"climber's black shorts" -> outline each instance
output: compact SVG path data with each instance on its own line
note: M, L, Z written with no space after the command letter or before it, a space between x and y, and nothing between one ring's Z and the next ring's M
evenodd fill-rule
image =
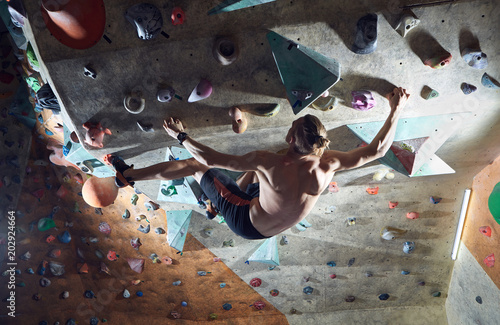
M250 201L254 198L259 196L259 183L249 184L246 192L241 190L234 180L217 169L209 169L203 176L200 183L201 188L212 203L219 211L224 218L227 224L232 231L238 235L246 239L263 239L268 238L258 232L251 222L249 214Z

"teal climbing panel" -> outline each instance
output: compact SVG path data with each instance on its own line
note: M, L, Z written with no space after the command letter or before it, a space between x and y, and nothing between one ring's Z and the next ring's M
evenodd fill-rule
M167 223L167 240L170 246L175 249L182 252L186 237L192 213L192 210L181 210L177 211L166 211Z
M341 68L340 64L336 61L282 36L272 31L267 34L267 38L272 50L273 55L279 71L281 79L286 89L287 97L292 107L294 114L297 114L318 98L327 90L340 80L340 72Z
M112 177L116 175L114 170L97 159L85 150L85 148L79 143L72 142L70 138L71 131L64 125L64 145L63 149L66 148L63 152L65 152L65 159L70 162L76 165L84 172L95 176L101 178Z
M222 2L222 3L208 11L208 15L212 15L225 12L228 12L241 9L258 5L276 1L277 0L226 0Z
M279 262L278 245L276 236L274 236L265 240L261 245L248 259L248 261L258 262L278 266Z
M436 175L454 173L454 170L438 157L435 153L444 143L461 125L463 121L467 120L471 113L470 112L422 117L404 119L400 119L398 123L393 146L380 161L384 164L405 175L411 177ZM350 130L364 142L369 143L373 140L385 121L379 121L375 122L371 122L347 125ZM411 152L404 153L405 149Z
M165 181L161 181L157 199L157 201L175 202L180 203L197 204L198 200L197 197L201 196L201 189L199 185L193 177L189 176L181 179ZM192 156L185 148L171 147L167 149L165 161L180 160L190 159ZM175 192L171 191L172 187L175 187Z

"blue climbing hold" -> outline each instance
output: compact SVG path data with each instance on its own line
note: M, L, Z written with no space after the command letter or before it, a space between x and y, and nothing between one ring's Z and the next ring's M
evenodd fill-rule
M71 236L69 232L68 231L64 231L63 233L57 236L58 240L63 243L69 243L71 240Z
M99 321L100 320L96 317L92 317L90 320L90 325L98 325Z
M336 265L337 264L333 261L331 261L326 264L331 267L335 267Z
M48 129L46 127L45 130L46 135L50 136L54 135L54 133Z
M313 293L314 289L312 287L308 286L304 288L303 291L306 295L309 295Z
M410 271L404 270L400 272L402 273L400 274L405 275L409 275L410 273Z
M226 304L222 304L224 305L222 306L224 310L228 311L228 310L232 309L232 305L228 303L224 303Z
M41 123L43 123L43 116L40 114L37 118L37 120Z
M89 290L86 290L84 293L84 297L90 299L91 299L95 297L95 293L94 295L93 291Z
M385 293L380 295L379 294L379 299L382 300L388 300L390 296L388 295L390 294Z
M200 276L206 276L207 274L207 272L203 271L199 271L196 273Z
M226 283L220 283L219 287L220 285L220 288L224 288L226 285Z
M181 281L179 280L174 282L173 283L174 286L179 286L181 283Z
M182 300L181 304L184 308L185 307L188 305L187 302L183 301Z
M403 252L406 254L410 254L414 251L415 247L415 244L416 243L407 241L406 243L405 241L403 248Z
M21 270L20 269L16 269L15 272L16 274L20 275L21 274Z
M63 150L63 154L64 156L68 156L70 150L71 149L67 147L69 146L64 146L62 148Z
M138 297L142 297L143 296L143 292L141 291L137 291L136 294Z

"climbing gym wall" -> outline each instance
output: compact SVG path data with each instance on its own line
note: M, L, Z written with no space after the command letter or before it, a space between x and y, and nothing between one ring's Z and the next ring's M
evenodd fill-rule
M449 296L446 306L449 324L496 324L500 318L500 310L498 306L500 299L500 273L498 263L494 260L500 256L500 225L498 221L498 210L489 209L500 204L500 200L495 191L495 187L500 181L500 156L475 176L472 185L472 193L462 238L462 242L457 261L456 261L449 289Z

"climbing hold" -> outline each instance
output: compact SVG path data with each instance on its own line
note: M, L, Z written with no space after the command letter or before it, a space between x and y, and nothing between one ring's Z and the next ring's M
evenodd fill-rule
M348 226L352 226L356 224L356 218L354 217L348 217L347 220L347 224Z
M276 289L274 289L270 291L270 295L274 297L279 295L279 291Z
M95 71L90 67L88 66L84 66L84 70L83 75L92 79L96 79L97 75Z
M140 225L138 229L136 229L146 234L150 232L150 224L149 224L145 227L142 225Z
M218 317L218 315L214 313L211 313L209 316L210 319L212 320L216 320Z
M33 295L32 298L33 300L37 301L41 300L42 296L38 293L37 293Z
M353 296L347 296L345 299L346 302L353 302L355 301L355 297Z
M69 243L71 240L71 236L69 232L68 231L64 231L63 233L57 236L58 240L62 243Z
M75 320L71 318L67 320L65 324L66 325L75 325L77 324Z
M253 287L258 287L262 284L262 280L259 278L254 278L250 280L250 285Z
M263 309L266 305L264 302L260 301L255 301L253 304L254 308L258 310L259 310Z
M417 283L419 284L417 285L421 286L425 286L426 283L423 281L421 281Z
M242 112L238 107L231 107L228 113L231 119L232 123L232 128L235 133L240 134L245 132L247 128L248 124L248 121L246 117L246 113Z
M484 73L482 77L481 82L485 87L492 89L500 89L500 85L499 82L491 77L486 73Z
M118 256L115 251L109 250L107 256L108 260L112 261L116 261L118 257Z
M410 254L414 251L415 247L415 244L416 243L407 241L406 243L405 241L403 248L403 252L406 254Z
M434 204L437 204L441 202L442 200L442 198L438 198L438 197L431 196L430 198L430 202Z
M174 7L172 11L171 17L172 23L174 26L177 25L183 24L183 23L185 19L185 14L183 10L179 7Z
M335 279L337 277L336 274L331 274L328 276L332 279Z
M493 267L495 262L495 258L494 254L491 254L489 255L485 258L483 262L484 262L486 266L491 267Z
M181 283L181 281L179 280L174 282L173 283L174 286L179 286Z
M476 296L476 298L475 299L477 303L482 304L482 298L480 296Z
M393 209L398 206L398 202L393 202L389 201L389 208L392 209Z
M462 83L461 85L461 89L464 94L467 95L468 95L476 91L477 89L477 87L473 85L466 83Z
M406 14L404 15L403 15L398 24L396 28L396 30L401 36L405 37L409 31L416 27L420 22L420 20L416 18L411 14Z
M51 283L52 282L48 279L44 277L42 277L39 282L40 284L40 286L45 287L49 286Z
M283 245L288 245L289 243L289 241L286 235L283 235L280 241L280 243L283 247Z
M105 234L105 235L109 235L111 233L111 229L110 225L106 222L101 222L99 225L99 231Z
M95 293L94 295L93 291L89 290L86 290L84 293L84 297L88 299L91 299L95 297Z
M441 292L437 291L435 292L433 292L432 295L434 297L440 297L441 296Z
M450 53L446 52L446 53L439 56L433 57L428 59L424 61L424 65L426 65L434 69L439 69L443 68L448 65L451 62L452 56Z
M215 262L220 262L221 260L222 259L218 257L214 257L213 260Z
M300 231L304 231L312 226L306 219L301 219L303 220L296 224L296 228Z
M308 286L306 286L305 288L304 286L303 292L307 295L311 295L313 293L314 289L312 287Z
M332 213L337 209L336 206L332 206L334 205L330 206L325 209L326 211L326 213Z
M329 192L331 193L335 193L339 192L339 188L336 182L330 182L328 188Z
M201 79L197 86L194 88L190 95L188 99L188 102L194 102L202 100L209 97L211 95L212 91L212 87L211 83L207 80L205 79Z
M147 123L139 121L136 121L136 123L140 130L146 133L153 133L155 131L152 123Z
M381 300L388 300L390 296L388 295L390 294L385 293L378 296L380 297L377 297Z
M99 321L99 320L98 318L94 316L94 318L93 316L90 320L90 325L98 325Z
M167 265L171 265L173 262L172 258L168 257L169 256L164 256L163 258L162 256L161 262Z
M488 207L491 214L496 222L500 224L500 183L497 183L489 196L488 201Z
M22 282L16 283L16 286L21 287L25 287L26 286L25 282L24 282L20 281Z
M371 92L366 90L360 90L358 91L352 91L351 93L353 98L351 103L353 108L360 111L366 111L372 109L376 104L376 102Z
M26 261L30 259L31 257L31 253L28 251L26 252L20 256L19 255L19 259Z
M144 259L132 258L128 258L126 259L129 265L132 270L138 273L142 273L144 268L144 264L145 260Z
M69 292L67 291L65 291L61 293L61 297L62 299L66 299L69 298Z
M371 195L375 195L378 194L379 188L380 187L376 187L374 188L368 188L367 187L366 192Z
M141 214L135 218L136 221L140 221L144 219L148 219L147 218L144 214Z
M55 227L55 223L53 219L49 218L41 218L38 222L38 230L41 231L45 231L47 230Z
M145 202L144 204L148 211L152 210L154 211L159 209L160 207L161 206L156 203L152 201L147 201L149 202Z
M130 201L132 205L136 205L139 197L137 196L139 195L135 194L131 197L131 200Z
M58 258L61 254L61 250L59 249L54 249L49 252L48 256L52 258Z
M232 305L228 303L224 303L226 304L222 304L224 305L222 306L224 310L228 311L228 310L232 309Z
M328 263L327 261L327 265L331 267L335 267L336 265L337 264L333 261L329 261Z
M355 262L355 258L351 258L348 262L348 266L347 264L348 267L352 266Z
M160 10L155 6L151 4L147 3L141 3L133 6L128 9L125 13L125 17L136 29L139 38L143 40L149 40L155 38L161 31L163 23L163 19Z
M87 264L88 263L84 263L82 264L78 263L77 265L78 273L83 274L87 274L89 270L89 268Z
M214 45L212 51L214 57L220 64L225 66L230 64L234 62L238 57L239 51L238 47L232 39L228 37L220 37L215 40Z
M219 286L220 288L224 288L226 285L226 283L220 283Z
M211 228L205 228L204 231L205 235L210 236L213 234L213 229Z
M136 294L138 297L142 297L143 296L143 292L141 291L137 291Z
M358 54L367 54L371 53L376 50L377 44L377 29L378 15L371 13L364 16L358 20L357 25L357 29L353 46L352 47L352 51Z
M162 228L160 227L156 227L158 228L155 228L155 233L158 234L164 234L165 232L166 231Z
M366 272L365 275L367 277L373 277L373 273L369 272Z
M189 304L185 301L182 301L181 304L181 306L185 307Z
M52 261L48 263L48 265L52 275L56 276L60 276L64 274L65 272L65 265L57 262ZM45 260L44 262L46 263Z
M128 209L126 209L122 216L123 219L126 219L130 218L130 213Z
M418 218L419 217L419 213L417 212L408 212L406 215L407 218L410 219L414 220Z
M34 275L34 270L31 268L30 268L26 269L26 271L27 273L32 275L33 273Z
M403 275L409 275L410 273L410 271L404 270L402 270L401 273Z
M159 263L161 263L161 261L159 257L156 253L152 253L152 255L151 253L149 257L153 262L154 264Z
M95 251L95 255L100 259L104 258L104 254L98 249L96 250Z
M479 230L482 234L488 237L491 237L492 231L490 227L488 226L482 226L484 227L480 227Z
M488 64L487 55L479 50L476 50L468 48L464 48L461 54L466 63L470 66L476 69L484 69L486 68Z
M408 231L404 230L388 226L383 228L382 229L380 234L383 239L388 240L392 240L400 237Z
M139 238L133 238L135 239L131 239L130 242L131 246L138 251L139 247L143 244L141 243Z
M111 275L111 274L109 269L105 263L101 261L100 264L100 272L107 273L105 274Z
M223 241L223 247L234 247L235 245L235 243L233 239L229 239L231 240Z

